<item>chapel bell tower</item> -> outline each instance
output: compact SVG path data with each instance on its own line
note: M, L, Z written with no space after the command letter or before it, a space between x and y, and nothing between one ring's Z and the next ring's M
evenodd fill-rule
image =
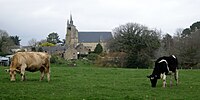
M75 49L78 44L78 30L77 30L75 25L73 25L72 15L70 13L70 20L67 20L67 24L66 35L66 39L65 46L66 44L66 49L65 53L64 58L68 60L73 59L77 59L77 50Z

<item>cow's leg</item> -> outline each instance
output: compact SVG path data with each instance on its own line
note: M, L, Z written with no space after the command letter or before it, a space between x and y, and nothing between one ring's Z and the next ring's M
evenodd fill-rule
M24 63L21 67L21 81L24 81L25 79L25 71L26 65Z
M42 81L44 78L44 71L41 71L40 81Z
M45 71L44 67L41 67L40 72L41 72L40 81L43 80L45 72Z
M163 87L166 87L166 76L164 72L162 79L163 81Z
M170 76L170 87L172 87L173 83L172 78L173 80L172 76L176 74L174 73L173 72Z
M170 77L170 87L171 87L173 83L172 79L174 78L172 76L176 73L174 73L171 71L170 70L168 74Z
M176 70L174 76L174 77L176 81L176 85L178 85L178 70Z
M50 67L47 67L46 71L48 83L50 80Z

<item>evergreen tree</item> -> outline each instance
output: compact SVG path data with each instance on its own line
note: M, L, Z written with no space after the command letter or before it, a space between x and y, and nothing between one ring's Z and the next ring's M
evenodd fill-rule
M21 39L19 39L19 36L10 36L11 40L13 41L15 45L20 46L20 43Z
M61 42L57 33L53 32L49 34L47 38L47 42L54 44L60 43Z
M103 48L100 43L98 43L95 48L94 51L94 53L99 54L103 52Z
M39 47L38 50L38 52L43 52L43 51L42 47Z
M2 30L0 30L0 52L1 54L5 54L9 53L10 49L10 47L15 46L14 42L13 42L9 36L9 35L6 31Z

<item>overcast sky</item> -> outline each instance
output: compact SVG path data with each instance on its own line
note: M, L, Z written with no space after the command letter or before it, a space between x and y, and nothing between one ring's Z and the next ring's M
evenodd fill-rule
M177 28L184 28L188 27L195 22L200 21L200 12L199 14L200 6L200 0L0 0L0 29L5 30L9 33L9 35L15 36L16 35L20 37L22 45L28 45L28 41L32 39L36 39L38 41L42 39L46 39L47 35L52 32L57 32L62 40L65 38L67 18L68 20L71 12L73 19L75 25L79 31L112 31L114 28L127 23L130 22L138 23L146 26L150 28L155 28L160 30L164 33L169 33L172 35L174 34Z

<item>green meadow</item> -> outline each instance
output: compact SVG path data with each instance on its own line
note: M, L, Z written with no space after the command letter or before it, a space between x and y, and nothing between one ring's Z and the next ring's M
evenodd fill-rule
M59 65L51 64L51 81L47 83L46 76L43 81L39 82L40 72L36 72L32 73L30 72L26 72L26 76L27 80L22 82L18 73L16 82L9 82L9 74L4 71L7 67L0 66L0 99L3 100L32 100L30 99L37 100L94 100L98 99L113 100L169 100L173 99L196 100L200 100L200 70L179 70L179 76L180 82L178 86L169 87L169 79L167 82L168 84L166 88L162 88L162 82L163 81L159 80L156 88L152 88L150 85L150 81L146 76L152 73L152 69L134 69L112 68L101 68L90 65L78 65L75 67L70 67L66 65Z

